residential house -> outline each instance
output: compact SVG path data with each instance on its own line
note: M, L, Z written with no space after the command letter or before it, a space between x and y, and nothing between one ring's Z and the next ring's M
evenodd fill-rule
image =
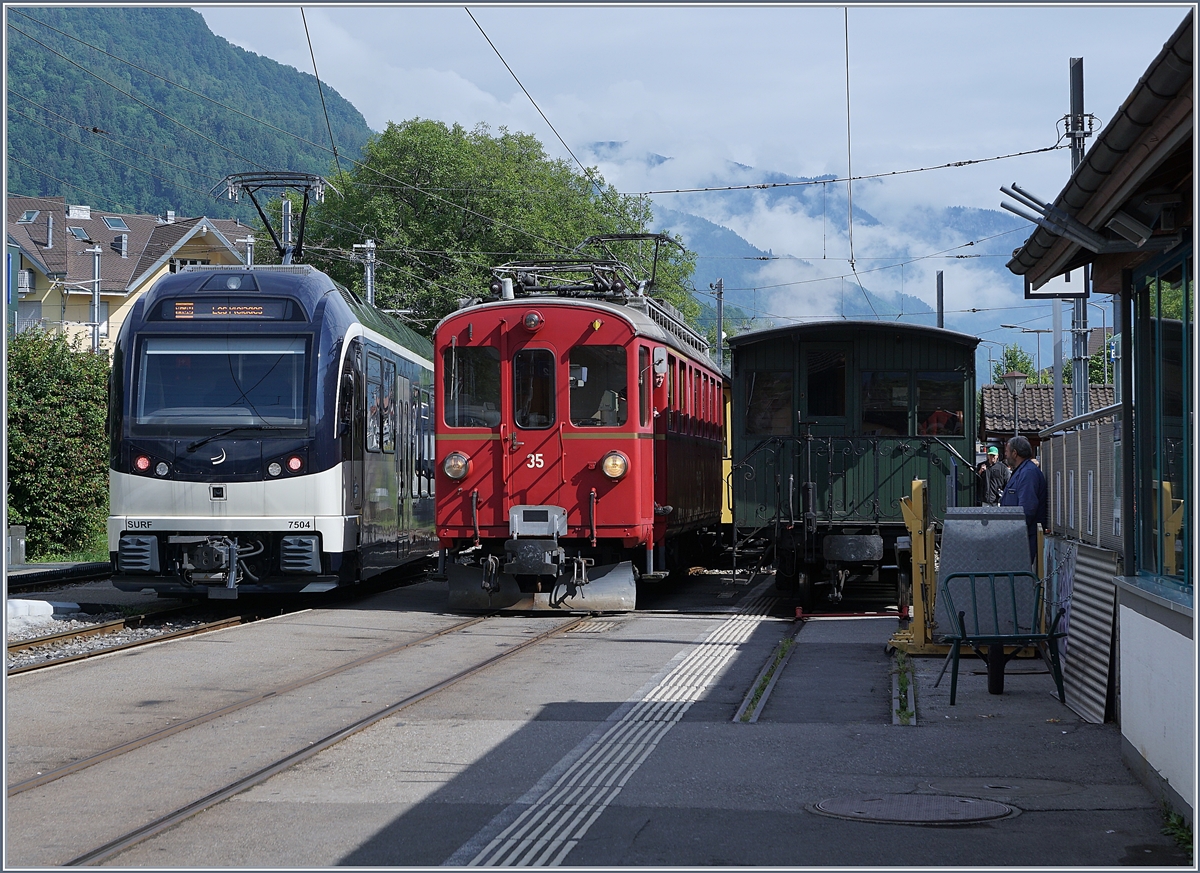
M8 196L7 225L10 281L15 280L16 313L9 321L17 332L36 325L62 332L88 349L93 345L93 324L97 325L99 349L109 351L126 316L136 299L160 277L189 264L244 264L244 240L250 237L251 228L233 219L177 218L172 211L162 216L109 212L67 203L63 197ZM96 250L99 254L99 313L94 313Z

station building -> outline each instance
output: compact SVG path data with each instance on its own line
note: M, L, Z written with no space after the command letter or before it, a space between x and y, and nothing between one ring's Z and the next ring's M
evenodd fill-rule
M1193 9L1173 33L1112 119L1098 135L1052 204L1072 232L1056 233L1042 223L1007 264L1032 292L1069 271L1090 270L1092 294L1112 299L1119 348L1114 403L1043 429L1040 456L1051 496L1047 562L1053 596L1069 607L1066 660L1068 705L1091 721L1118 720L1125 762L1151 789L1191 823L1196 779L1196 656L1194 614L1196 456L1194 422L1197 401L1194 266Z

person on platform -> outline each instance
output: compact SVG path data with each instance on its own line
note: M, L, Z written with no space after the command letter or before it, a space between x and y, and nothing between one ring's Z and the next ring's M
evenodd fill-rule
M1037 526L1040 522L1045 528L1048 523L1048 509L1046 480L1039 466L1031 461L1033 452L1028 440L1020 435L1010 439L1006 446L1007 461L1012 470L1000 502L1000 506L1020 506L1024 510L1031 563L1036 566Z
M1010 476L1011 472L1007 465L999 461L999 447L991 446L988 450L988 454L986 464L984 505L995 506L999 505Z

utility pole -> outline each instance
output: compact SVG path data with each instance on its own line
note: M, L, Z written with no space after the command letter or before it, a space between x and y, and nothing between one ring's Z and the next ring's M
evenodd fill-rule
M254 249L255 239L253 234L248 234L246 238L237 239L236 242L246 244L246 263L248 267L253 268L254 264Z
M1074 299L1073 318L1072 347L1073 416L1085 415L1089 408L1089 393L1087 359L1087 296L1090 290L1090 268L1086 265L1081 269L1084 296ZM1068 127L1071 145L1072 173L1078 168L1084 157L1084 141L1088 134L1085 130L1083 63L1083 58L1070 58L1070 117Z
M717 357L718 370L723 371L723 279L717 279L715 283L709 287L716 291L716 318L717 324L716 335Z
M937 328L944 328L944 300L943 271L938 270L936 274L937 286Z
M95 354L100 349L99 336L100 295L101 279L101 256L102 248L97 244L95 248L84 250L88 253L93 254L93 291L91 307L92 350Z
M353 244L352 249L365 249L365 281L367 304L375 306L375 291L374 282L375 260L375 244L374 240L368 239L365 244Z

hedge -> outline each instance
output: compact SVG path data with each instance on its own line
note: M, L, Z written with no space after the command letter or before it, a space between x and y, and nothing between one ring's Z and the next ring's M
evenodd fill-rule
M104 528L108 501L108 446L105 431L110 363L106 355L73 348L63 336L35 329L9 337L7 363L8 387L8 524L26 525L27 560L43 555L84 550L93 544Z

